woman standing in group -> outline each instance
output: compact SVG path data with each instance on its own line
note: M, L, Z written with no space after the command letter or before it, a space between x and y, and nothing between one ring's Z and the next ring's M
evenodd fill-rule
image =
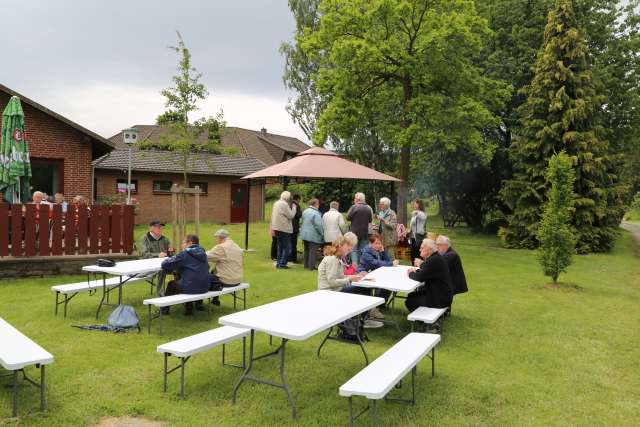
M420 256L420 247L426 235L426 224L427 216L425 212L423 200L417 198L412 201L412 216L410 221L409 232L411 255L411 261L414 262L414 260Z

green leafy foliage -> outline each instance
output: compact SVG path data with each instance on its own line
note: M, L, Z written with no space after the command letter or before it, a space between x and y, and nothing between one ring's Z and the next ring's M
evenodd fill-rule
M482 130L489 123L497 123L490 110L499 106L509 93L507 86L484 75L474 60L479 57L488 29L486 23L476 12L472 1L456 1L446 0L426 2L414 0L372 1L322 0L319 7L321 15L317 29L309 28L296 38L309 59L318 63L318 72L312 77L317 91L325 104L318 119L314 140L320 144L332 137L366 147L367 139L355 138L363 134L374 135L397 152L399 178L403 180L398 193L398 212L401 220L405 219L411 159L421 160L428 156L431 162L420 164L425 167L440 162L449 162L452 153L472 154L473 162L486 163L491 159L493 148L483 136ZM434 168L434 174L449 169L439 163ZM468 167L471 162L459 162L460 167Z
M562 151L561 153L551 156L545 176L549 186L548 199L545 205L537 233L537 237L540 243L538 251L538 258L546 276L550 276L555 284L558 280L559 274L565 272L567 267L571 264L576 242L575 231L571 226L572 214L575 196L573 190L575 176L572 166L572 160Z
M514 172L512 179L506 181L502 190L503 200L513 212L507 217L508 225L501 230L502 241L509 247L534 247L538 244L536 234L548 187L544 173L549 158L555 153L564 150L574 163L576 174L574 189L576 194L575 209L572 222L578 236L577 247L579 253L605 251L613 246L618 223L622 216L623 206L620 194L624 191L615 172L614 154L605 138L606 133L599 112L606 98L597 91L587 53L588 47L569 0L557 0L555 8L549 13L543 44L537 55L532 83L524 90L528 100L518 109L523 121L520 135L511 143L510 154Z

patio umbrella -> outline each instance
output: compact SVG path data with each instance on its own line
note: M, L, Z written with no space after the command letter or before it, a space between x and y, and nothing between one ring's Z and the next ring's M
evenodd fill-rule
M0 145L0 191L4 192L6 200L10 203L16 203L27 202L29 195L28 186L31 175L31 170L28 147L25 137L24 128L24 115L19 98L16 96L12 96L2 115L2 123Z

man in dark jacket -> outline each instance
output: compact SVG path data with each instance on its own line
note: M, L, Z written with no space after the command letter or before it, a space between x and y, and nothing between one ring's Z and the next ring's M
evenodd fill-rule
M357 265L359 263L361 254L367 245L369 236L369 225L373 220L373 211L370 206L365 203L365 195L362 193L356 193L354 199L354 203L347 212L347 220L351 222L350 229L358 238L358 243L352 254L353 260Z
M300 204L301 196L295 193L292 198L292 203L291 207L294 212L294 215L292 219L293 232L291 236L291 252L289 258L289 262L297 263L297 248L298 236L300 228L300 219L302 215Z
M180 279L172 281L167 285L165 296L178 294L182 293L187 294L200 294L209 291L210 282L209 269L207 255L203 248L199 244L199 238L194 235L187 235L182 244L182 251L175 255L164 260L161 265L163 271L170 272L174 272ZM185 304L186 310L186 315L191 315L193 310L192 302ZM168 309L163 312L167 313Z
M449 307L452 301L452 290L451 279L447 265L445 260L437 251L435 243L432 239L424 239L420 249L420 254L424 261L416 259L415 264L421 263L419 269L409 269L409 278L425 284L416 291L409 294L405 302L406 306L411 313L419 307L444 308Z
M466 279L460 257L452 248L450 240L447 236L440 235L436 241L437 250L444 258L448 266L451 278L454 295L467 292L468 290Z

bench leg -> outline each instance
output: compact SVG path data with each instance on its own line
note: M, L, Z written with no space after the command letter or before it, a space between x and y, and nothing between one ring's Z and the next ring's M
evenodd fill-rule
M163 333L163 312L162 307L160 307L159 314L159 332L161 336Z
M416 400L416 388L415 381L416 379L417 365L412 368L412 396L411 403L414 407L415 406Z
M45 365L41 365L40 368L41 371L40 376L41 376L40 381L40 410L43 411L45 410Z
M186 361L184 357L181 357L181 381L181 398L184 399L184 371L185 363Z
M353 409L352 396L349 396L348 399L349 417L349 427L353 427L354 422L353 413Z
M17 415L17 406L18 384L18 370L14 370L13 373L13 388L12 417L16 417Z
M150 334L151 324L151 305L148 305L148 334Z
M237 309L236 305L237 303L237 299L236 292L234 292L232 293L233 297L233 301L234 309L235 310Z
M164 373L163 377L164 385L163 391L166 392L167 390L167 381L168 371L167 373L168 367L168 354L166 353L164 353Z
M375 427L379 426L378 425L377 408L376 404L377 404L376 400L372 400L372 416L371 414L372 420L372 425Z
M55 302L54 315L56 315L57 317L58 311L58 305L59 297L59 293L60 292L56 291L55 296Z
M246 310L246 303L247 299L246 294L246 289L243 289L243 309Z
M432 350L431 360L432 362L432 379L435 375L435 346Z

